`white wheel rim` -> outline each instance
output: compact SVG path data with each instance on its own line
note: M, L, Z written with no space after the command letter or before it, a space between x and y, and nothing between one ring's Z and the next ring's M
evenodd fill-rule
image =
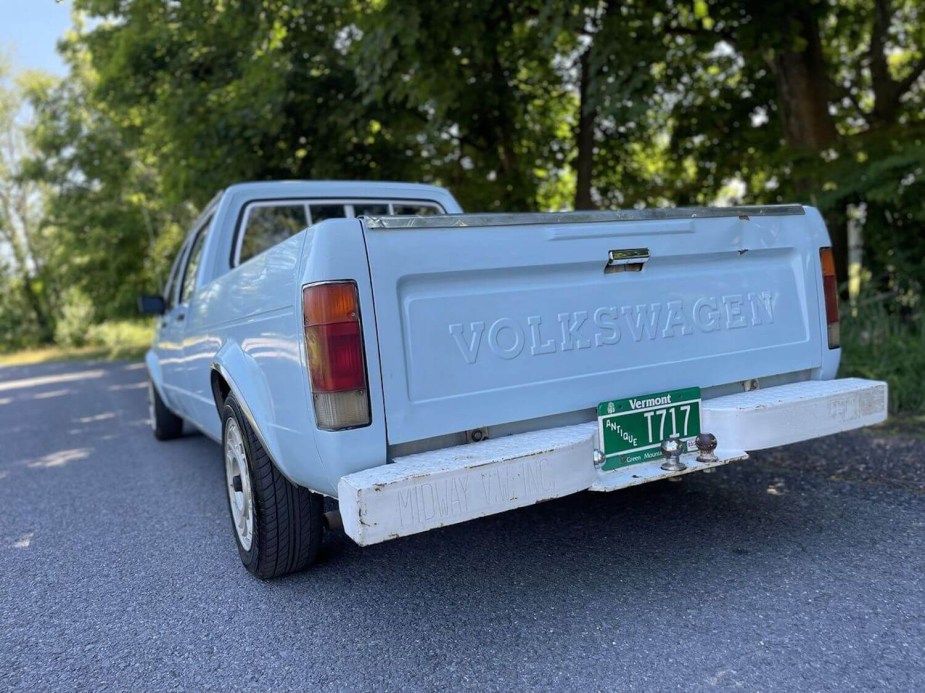
M152 430L156 430L155 413L154 388L153 384L149 380L148 387L148 408L149 424Z
M247 468L246 455L240 428L234 419L229 419L225 427L224 440L224 448L226 472L226 485L228 490L230 506L233 520L238 539L243 549L248 552L252 544L254 520L252 487ZM240 490L235 489L235 477L240 477Z

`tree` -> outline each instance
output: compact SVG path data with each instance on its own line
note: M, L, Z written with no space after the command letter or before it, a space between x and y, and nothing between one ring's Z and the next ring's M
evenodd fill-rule
M653 139L668 126L652 110L658 84L658 66L664 64L667 40L653 29L664 12L656 3L633 1L599 0L595 2L546 2L539 22L554 39L551 43L563 89L576 95L574 138L572 164L575 170L574 209L583 209L624 204L632 199L632 181L640 166L658 156ZM632 142L644 143L649 153L642 157Z
M921 197L916 200L903 191L919 179L925 94L923 52L925 4L919 0L845 0L836 4L818 1L796 4L779 0L728 0L720 2L670 3L661 28L671 38L659 97L670 110L671 149L676 154L670 179L680 183L675 199L709 202L732 180L746 183L744 198L753 202L800 201L820 206L826 215L835 246L839 275L846 277L847 255L845 208L848 203L871 202L875 212L867 218L872 240L896 222L922 218ZM914 241L913 234L903 233L900 245ZM876 200L867 200L866 190L876 191Z
M416 158L404 155L415 136L408 113L365 104L359 96L353 64L357 38L357 4L341 0L295 3L271 0L243 3L217 3L206 0L192 0L177 3L143 0L115 3L102 0L79 0L75 6L105 19L78 39L98 77L92 98L121 119L137 125L133 135L140 151L156 159L167 202L204 204L218 189L242 180L289 178L414 178L420 167Z
M55 239L48 261L60 286L75 290L66 295L85 295L94 304L94 320L134 315L136 295L162 284L166 269L182 236L183 227L194 211L189 204L170 205L161 198L161 182L154 157L138 147L138 127L129 114L115 113L93 98L97 77L80 42L73 36L61 46L71 70L66 81L33 83L26 92L35 116L30 135L34 153L24 162L24 173L30 180L39 181L48 189L43 210L45 226Z
M0 258L4 252L9 252L9 261L4 263L5 280L18 289L37 329L37 335L40 340L49 340L54 331L47 294L49 286L46 264L49 243L43 235L42 218L43 185L23 178L21 164L32 153L23 122L25 114L20 85L11 84L6 68L0 63ZM23 77L23 82L46 82L46 78L34 73Z
M542 4L507 0L418 0L395 2L386 0L361 17L360 86L366 102L373 107L389 106L414 115L418 122L418 144L407 155L421 158L426 178L450 185L467 209L516 211L537 210L539 199L558 200L559 175L569 158L573 139L567 128L574 112L574 95L564 88L554 66L555 53L544 44L550 40L541 21Z

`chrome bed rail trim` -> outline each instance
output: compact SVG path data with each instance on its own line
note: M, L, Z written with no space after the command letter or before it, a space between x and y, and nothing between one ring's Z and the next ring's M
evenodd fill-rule
M787 204L783 205L770 205L722 207L651 208L604 211L584 211L541 213L503 213L412 216L364 217L367 229L419 228L424 229L463 227L551 225L591 223L608 223L634 221L737 217L758 217L806 215L802 205Z

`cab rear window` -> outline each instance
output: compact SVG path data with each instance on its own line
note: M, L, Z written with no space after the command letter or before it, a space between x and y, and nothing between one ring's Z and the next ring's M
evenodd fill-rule
M308 225L305 205L275 205L273 206L254 206L246 217L243 236L240 250L239 261L243 262L284 241Z
M418 201L390 200L327 200L280 200L253 202L246 207L239 231L232 266L237 266L287 239L307 227L329 219L366 216L371 217L398 215L431 215L445 213L437 203Z

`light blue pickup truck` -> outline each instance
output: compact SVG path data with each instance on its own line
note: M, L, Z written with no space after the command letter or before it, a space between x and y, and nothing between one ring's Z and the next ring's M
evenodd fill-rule
M141 297L141 308L160 322L149 354L151 426L159 440L181 436L185 421L222 444L234 536L245 567L263 579L303 569L313 562L327 527L341 527L357 544L372 544L582 491L610 491L746 459L747 452L869 425L887 418L886 383L835 377L840 355L837 293L828 235L818 211L801 205L526 214L465 214L447 190L408 183L289 182L235 184L215 197L189 233L162 295ZM338 499L339 511L324 512L323 496Z

